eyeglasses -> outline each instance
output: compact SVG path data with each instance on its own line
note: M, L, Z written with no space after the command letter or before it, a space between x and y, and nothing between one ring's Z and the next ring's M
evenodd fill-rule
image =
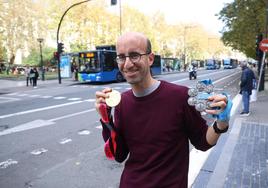
M149 55L150 53L141 54L137 52L130 52L128 56L122 55L118 55L116 59L116 60L118 64L122 64L125 63L127 57L128 57L130 61L134 64L139 62L141 58L141 56L145 55Z

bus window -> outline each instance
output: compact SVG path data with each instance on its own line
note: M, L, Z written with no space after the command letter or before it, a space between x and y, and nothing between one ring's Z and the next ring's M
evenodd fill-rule
M100 65L97 53L95 52L89 52L85 53L81 53L79 54L80 58L80 61L79 72L91 73L95 73L100 71Z
M157 75L161 74L161 56L159 55L155 55L153 65L152 63L150 70L151 68L151 74L153 75Z
M154 61L151 67L161 67L161 57L159 55L155 55L154 60Z
M116 53L114 52L104 52L102 56L104 64L103 65L103 71L111 71L115 69L113 68L117 68L116 57Z

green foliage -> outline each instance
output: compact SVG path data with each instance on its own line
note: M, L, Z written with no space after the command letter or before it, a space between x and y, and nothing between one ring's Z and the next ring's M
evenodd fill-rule
M30 55L25 58L23 58L23 64L25 65L36 66L40 66L41 64L40 50L34 49L33 49L30 54ZM53 55L56 50L57 49L49 48L45 48L42 50L43 60L43 65L46 66L50 66L54 64L53 59Z
M7 56L6 49L2 46L0 44L0 62L5 61L7 61Z
M25 58L23 58L23 64L26 65L34 66L38 66L40 62L39 63L40 59L40 53L37 49L33 49L35 50L32 50L29 56Z
M82 1L78 0L34 0L36 1L28 0L20 1L11 0L5 1L4 6L0 6L0 44L5 44L6 51L0 48L0 58L2 53L6 54L10 60L19 48L24 56L23 60L23 64L36 65L40 65L40 53L39 44L36 39L40 37L46 39L43 43L43 61L46 66L52 64L53 54L56 50L48 47L51 43L56 44L57 29L59 24L60 19L65 11L72 5ZM215 42L208 44L208 39L212 36L199 25L186 24L168 25L163 14L158 11L150 17L137 10L123 4L122 8L121 25L121 32L134 31L142 32L148 36L152 42L153 50L157 54L167 57L181 57L186 50L187 57L193 58L204 59L207 55L211 56L220 55L224 48L218 37ZM93 49L98 45L104 45L115 44L117 38L120 33L120 19L118 5L110 7L110 1L104 0L90 1L71 8L67 13L62 21L59 33L59 42L63 42L65 47L65 52L73 52ZM227 20L230 28L239 29L240 25L233 25L230 18L224 15L226 11L232 16L236 16L238 10L225 7L222 14L222 18ZM226 44L230 45L235 49L239 48L236 43L230 43L234 38L232 34L227 33L223 38ZM247 40L253 36L242 36ZM245 45L244 44L244 52L248 51ZM232 39L229 40L229 34Z
M255 45L256 35L260 33L265 33L265 0L247 0L249 1L241 0L236 0L232 3L228 4L221 10L219 14L219 18L225 23L225 27L222 32L223 32L222 39L225 45L232 47L233 49L241 51L249 57L255 58Z

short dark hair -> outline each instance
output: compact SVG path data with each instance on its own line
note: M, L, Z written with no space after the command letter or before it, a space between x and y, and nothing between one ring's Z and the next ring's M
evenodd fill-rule
M151 45L151 43L149 39L147 39L147 44L146 53L148 53L148 54L152 52Z

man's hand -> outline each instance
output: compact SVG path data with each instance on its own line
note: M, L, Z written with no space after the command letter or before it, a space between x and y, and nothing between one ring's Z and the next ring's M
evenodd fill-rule
M206 113L213 115L216 115L223 111L224 111L225 107L226 107L227 103L228 100L226 96L221 94L217 94L219 95L213 95L208 97L208 101L211 102L209 106L210 106L211 109L206 109L206 111L205 109Z
M223 128L227 126L228 126L228 124L230 117L232 105L233 104L231 100L228 100L227 96L225 95L219 94L221 95L217 95L211 96L207 99L210 101L211 101L210 107L215 109L207 109L206 111L207 113L212 115L217 118L218 127L221 128L221 127Z
M101 115L100 112L99 107L100 109L100 104L102 103L106 103L105 99L109 97L109 95L107 93L111 92L113 90L110 88L106 88L101 91L97 91L95 94L96 97L95 104L96 111Z

